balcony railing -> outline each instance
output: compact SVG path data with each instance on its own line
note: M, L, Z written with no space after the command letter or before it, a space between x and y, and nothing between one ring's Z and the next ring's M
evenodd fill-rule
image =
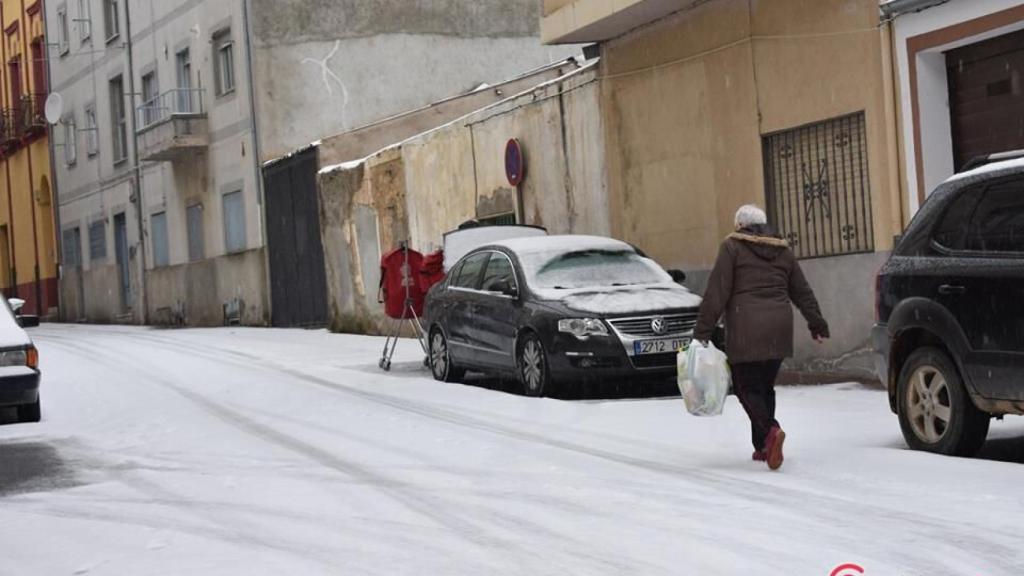
M179 89L170 90L151 99L137 108L137 125L140 132L150 127L168 120L176 116L200 116L205 114L204 103L204 89Z
M18 129L18 124L17 119L19 116L13 108L0 111L0 144L8 149L13 146L17 145L21 138L21 130Z
M0 145L9 151L17 147L28 137L45 132L47 125L44 112L46 94L28 94L18 99L16 106L0 111Z

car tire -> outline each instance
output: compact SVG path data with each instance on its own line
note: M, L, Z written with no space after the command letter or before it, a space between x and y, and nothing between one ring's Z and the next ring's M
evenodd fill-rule
M17 407L17 415L19 423L36 423L41 421L41 400L37 398L36 402L32 404L22 405Z
M429 363L433 377L438 381L452 383L457 382L461 382L465 374L465 370L457 366L452 362L451 357L450 350L447 339L443 331L439 328L436 328L431 332L429 350Z
M909 356L900 373L897 391L898 412L902 433L907 443L912 449L953 456L971 456L977 453L986 439L991 419L990 415L978 410L971 400L955 364L947 354L939 349L927 347L916 350Z
M517 371L524 395L532 397L541 397L554 391L551 382L547 356L544 346L537 335L533 333L527 333L522 336L518 345L516 357Z

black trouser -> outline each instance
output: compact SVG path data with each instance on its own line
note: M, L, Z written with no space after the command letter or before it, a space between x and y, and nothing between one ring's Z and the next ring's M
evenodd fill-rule
M730 366L734 391L751 421L752 439L755 450L764 450L766 438L771 428L779 425L775 418L775 410L776 406L774 385L782 363L780 359L767 361L731 364Z

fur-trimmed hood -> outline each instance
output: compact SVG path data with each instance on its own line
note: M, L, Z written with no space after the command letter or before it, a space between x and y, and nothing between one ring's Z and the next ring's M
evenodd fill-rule
M790 248L789 243L784 239L772 236L762 236L741 232L736 232L729 235L729 238L754 244L780 248Z
M728 239L742 243L759 257L771 261L790 248L788 241L780 237L768 226L756 226L741 229L729 235Z

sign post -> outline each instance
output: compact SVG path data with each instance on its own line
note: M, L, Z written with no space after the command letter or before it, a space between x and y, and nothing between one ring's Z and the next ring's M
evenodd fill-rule
M512 138L507 143L505 151L505 166L506 176L510 185L516 189L517 205L517 223L523 223L525 219L522 189L521 186L525 178L526 172L526 163L521 144L516 138Z

